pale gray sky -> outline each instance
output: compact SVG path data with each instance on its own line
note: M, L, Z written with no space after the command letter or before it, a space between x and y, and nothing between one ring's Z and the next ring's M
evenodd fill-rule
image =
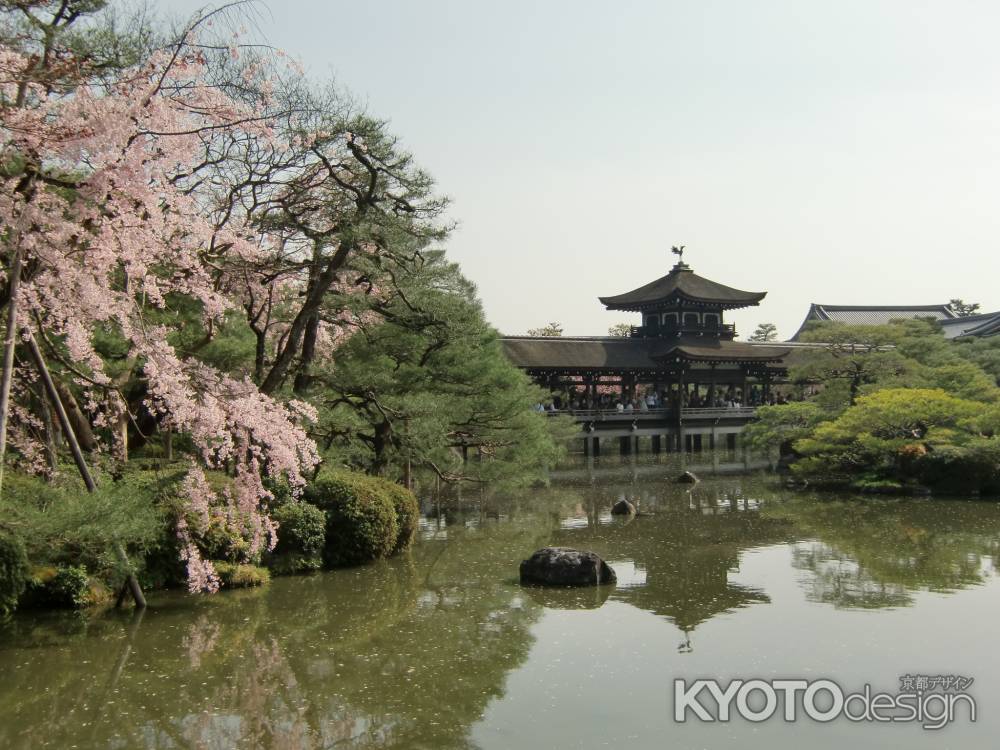
M782 337L792 335L811 303L931 304L957 297L1000 311L1000 4L987 1L791 0L587 1L373 0L270 0L262 27L270 42L301 59L314 77L334 76L369 104L371 112L390 119L394 130L454 200L452 215L462 223L447 248L479 288L490 320L505 334L560 320L569 334L596 335L629 316L604 311L596 297L630 290L665 273L672 266L671 244L685 244L694 271L730 286L770 292L761 307L731 314L743 337L760 321L776 322ZM164 12L187 13L204 2L162 0Z

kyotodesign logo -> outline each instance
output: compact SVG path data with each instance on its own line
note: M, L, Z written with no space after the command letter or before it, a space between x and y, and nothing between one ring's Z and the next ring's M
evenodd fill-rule
M908 675L899 678L900 689L895 692L876 692L870 684L864 684L859 691L848 693L835 681L828 679L807 680L803 679L734 679L724 686L717 679L674 680L674 719L683 723L692 718L704 722L728 722L735 716L751 722L761 722L780 716L786 723L804 719L824 723L843 717L854 722L915 722L929 730L941 729L961 717L975 723L977 711L975 700L967 691L975 678L951 675Z

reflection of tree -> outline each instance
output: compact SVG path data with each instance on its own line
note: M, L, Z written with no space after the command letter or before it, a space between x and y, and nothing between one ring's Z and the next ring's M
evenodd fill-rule
M805 498L767 506L762 513L768 517L793 521L802 536L819 541L797 545L793 557L795 566L811 573L804 583L812 599L838 606L871 608L909 605L913 590L950 591L981 583L986 572L992 573L995 556L1000 550L1000 516L994 503L924 501L893 501L868 498L844 502L825 502L816 498Z
M813 601L832 604L839 607L846 607L870 609L907 606L912 599L906 587L898 583L876 580L853 559L833 547L815 541L800 543L793 548L793 566L813 573L803 584L807 589L807 597Z
M530 627L540 609L513 582L519 560L544 543L554 522L551 514L480 505L472 512L447 514L447 541L425 541L408 556L380 564L296 579L276 579L269 589L226 593L211 598L163 597L151 607L134 637L127 663L105 701L90 691L91 684L105 685L127 643L127 622L115 617L98 619L82 630L45 636L45 648L17 652L28 656L0 693L0 746L16 748L78 744L85 721L93 745L132 747L449 747L466 744L466 733L493 698L502 695L506 674L525 659L531 644Z
M144 747L451 747L468 745L468 731L495 698L504 694L506 676L524 662L532 643L531 628L543 607L599 607L606 596L671 620L687 634L716 615L769 599L763 591L729 581L747 549L805 539L794 547L794 565L807 572L810 597L839 606L905 605L914 588L949 590L979 583L987 555L1000 554L1000 510L991 504L920 502L821 503L815 498L792 499L740 480L711 480L691 488L666 483L612 484L538 491L512 500L484 498L439 508L410 555L369 566L292 579L276 579L269 589L231 592L214 597L159 596L140 622L115 614L89 619L69 614L16 619L0 633L0 747L79 746ZM643 575L601 591L525 591L515 584L518 562L546 543L593 549L611 562L632 561ZM642 513L628 524L609 517L611 503L623 497L637 504ZM712 646L694 638L696 647Z

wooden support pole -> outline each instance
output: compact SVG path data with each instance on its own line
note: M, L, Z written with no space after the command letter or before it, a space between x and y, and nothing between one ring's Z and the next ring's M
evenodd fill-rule
M18 324L18 293L22 267L22 254L19 242L15 246L11 267L8 274L9 286L8 316L3 357L2 372L0 376L0 491L2 491L3 472L5 464L10 393L13 377L13 366Z
M59 397L54 383L37 344L29 329L25 328L22 332L49 399L54 409L61 428L68 443L78 470L89 492L93 493L96 489L96 485L84 457L78 440L69 422L68 416ZM119 541L113 543L114 552L127 571L126 582L134 600L136 607L145 608L146 602L143 593L136 577L130 566L124 549Z

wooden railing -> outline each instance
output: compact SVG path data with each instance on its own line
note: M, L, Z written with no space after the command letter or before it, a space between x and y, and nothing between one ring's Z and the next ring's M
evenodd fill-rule
M684 408L682 411L682 418L718 418L722 417L729 418L749 418L754 416L756 409L755 407L715 407L713 408Z
M667 337L687 335L702 336L731 340L736 337L736 330L734 324L706 325L686 323L688 324L652 326L633 326L631 330L631 337Z
M620 420L624 421L639 420L653 420L662 419L676 415L675 410L664 408L643 410L621 411L615 409L564 409L554 410L546 409L546 413L552 415L562 414L571 416L579 420ZM708 408L683 408L681 413L682 419L727 418L752 418L757 410L753 407L727 407Z

